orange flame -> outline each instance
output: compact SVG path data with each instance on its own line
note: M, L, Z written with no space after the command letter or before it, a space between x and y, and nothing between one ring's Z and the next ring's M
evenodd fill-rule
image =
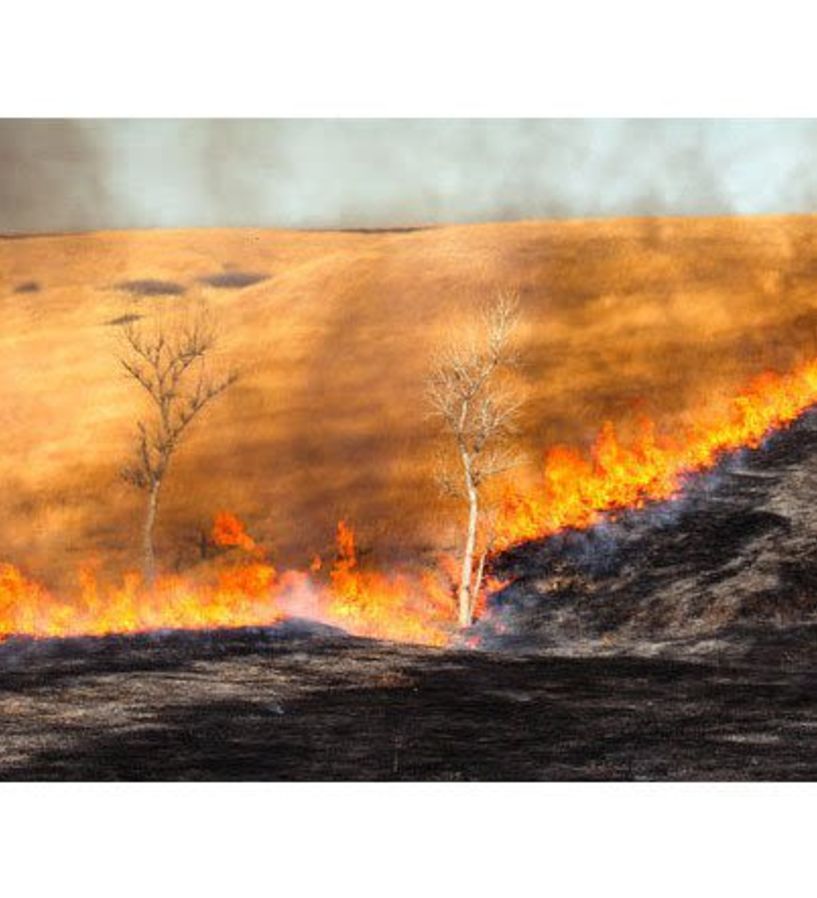
M325 611L326 619L358 635L402 641L436 645L442 645L447 642L455 621L455 610L450 591L440 581L437 575L425 573L417 579L398 574L387 576L374 571L364 571L358 567L354 531L344 521L340 521L337 530L338 557L330 572L330 584Z
M215 516L211 533L212 540L215 545L221 547L238 547L248 552L253 552L257 548L255 542L247 533L243 522L234 515L228 512L219 512Z
M242 548L250 556L220 567L212 583L193 576L163 576L151 591L146 588L138 575L128 574L116 588L101 586L92 565L81 570L79 595L71 599L56 596L10 564L0 564L0 639L14 635L41 637L127 633L166 629L193 629L271 625L290 615L303 613L357 635L443 646L455 631L456 615L448 563L444 559L436 571L383 573L360 567L353 529L342 520L337 527L337 558L325 576L318 555L306 571L276 571L238 517L223 511L214 520L212 538L217 545ZM516 483L506 485L496 526L498 549L529 538L540 538L566 528L586 528L598 522L603 514L677 496L687 474L712 467L724 453L743 446L756 447L771 430L786 426L817 401L817 364L815 360L784 375L767 373L754 380L721 411L710 410L681 436L659 436L652 421L644 419L632 444L621 442L611 421L603 425L588 455L567 447L554 447L547 453L540 483L529 487ZM503 585L489 580L477 608L483 610L487 594Z
M262 560L244 561L219 570L215 584L196 584L189 578L174 576L161 577L152 590L145 589L139 575L127 574L121 587L103 590L90 566L80 571L80 594L74 601L62 601L10 564L0 564L0 640L7 636L58 637L139 632L170 629L204 629L271 625L299 611L306 601L311 616L357 635L437 645L446 644L454 625L453 605L443 584L431 574L415 578L399 575L391 577L358 570L354 531L342 521L338 526L338 558L329 573L329 584L317 582L315 569L309 572L287 571L279 575L275 568ZM217 516L213 532L230 544L253 550L257 547L238 518L224 513Z
M769 372L756 377L724 410L689 428L682 438L658 437L652 420L642 419L637 439L629 446L621 444L612 421L605 421L587 457L575 449L557 446L547 452L540 483L526 489L517 484L508 484L502 499L496 546L500 549L521 541L548 536L566 528L587 528L598 522L606 511L642 507L649 501L665 500L678 496L686 475L713 467L724 453L743 447L756 448L772 430L785 427L817 401L817 361L811 361L784 375Z

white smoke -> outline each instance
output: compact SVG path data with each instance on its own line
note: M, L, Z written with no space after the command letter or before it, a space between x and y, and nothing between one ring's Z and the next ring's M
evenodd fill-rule
M817 211L817 122L806 120L599 120L77 120L55 121L0 120L0 232L82 231L95 228L245 226L356 228L531 218L670 214L695 215Z

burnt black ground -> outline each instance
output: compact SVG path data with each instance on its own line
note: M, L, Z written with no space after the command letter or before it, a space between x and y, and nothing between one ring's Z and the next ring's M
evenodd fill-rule
M782 650L775 664L740 665L629 657L560 658L426 650L341 638L277 638L252 631L201 636L113 639L6 647L0 693L0 777L7 780L407 780L810 779L817 776L817 669ZM817 644L817 628L807 638Z
M500 560L499 567L517 579L499 598L490 621L481 625L482 650L436 650L351 639L334 631L292 624L280 629L37 642L12 640L0 646L0 780L808 780L817 778L817 432L813 414L759 449L728 460L712 476L694 480L684 500L623 517L590 532L520 547Z
M762 448L728 457L712 474L692 478L682 499L638 512L627 513L588 532L569 532L544 542L525 544L507 553L498 563L499 572L516 580L497 600L500 609L484 632L493 647L567 650L571 644L583 652L600 643L643 651L645 644L679 639L685 648L689 639L723 633L736 625L767 625L769 629L817 620L817 416L811 411L789 429L773 435Z

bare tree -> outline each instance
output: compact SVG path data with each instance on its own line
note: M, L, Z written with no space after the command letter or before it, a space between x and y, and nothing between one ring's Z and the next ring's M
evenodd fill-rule
M484 487L491 478L515 465L518 460L510 439L515 430L516 419L522 402L518 394L508 382L508 372L518 364L511 345L511 337L519 317L519 305L516 295L503 293L483 309L477 333L466 339L455 338L436 354L427 383L428 398L433 414L442 419L449 442L455 450L456 473L452 473L445 457L441 457L437 472L444 491L467 501L468 513L458 594L458 619L461 626L470 626L482 583L485 557L490 547L489 534L484 533ZM476 552L481 539L482 544L478 559Z
M207 361L217 343L214 327L202 311L192 316L158 324L152 331L128 321L121 327L122 347L119 360L128 376L141 386L148 396L152 412L146 419L138 420L135 458L122 472L123 479L148 494L142 543L144 580L151 586L155 581L156 567L153 535L159 504L160 493L172 458L190 424L208 404L237 380L236 370L214 375L208 368Z

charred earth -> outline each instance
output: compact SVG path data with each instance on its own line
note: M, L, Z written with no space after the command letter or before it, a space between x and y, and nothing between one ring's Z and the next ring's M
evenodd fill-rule
M817 423L812 413L756 450L728 458L711 474L691 480L681 500L624 514L593 529L515 548L496 561L497 573L515 579L495 600L491 616L476 628L482 648L440 650L359 640L326 628L292 622L275 629L44 641L9 640L0 647L0 779L50 779L269 780L575 780L814 779L817 770Z

